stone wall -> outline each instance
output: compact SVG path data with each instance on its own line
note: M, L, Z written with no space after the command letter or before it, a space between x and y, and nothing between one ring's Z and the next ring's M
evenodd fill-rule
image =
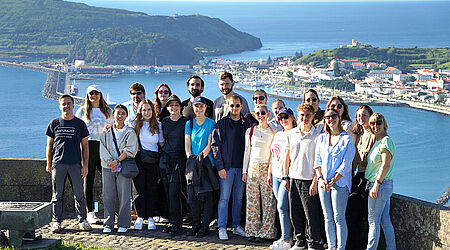
M400 195L394 194L391 200L391 216L395 229L398 250L444 249L450 249L450 208L408 197ZM45 172L46 161L42 159L22 159L0 158L0 201L50 201L52 192L51 179L50 174ZM66 183L64 198L64 211L74 211L72 191L69 182ZM95 185L95 200L99 202L99 207L101 211L103 207L101 201L101 180L97 173ZM381 240L379 249L383 249L383 240Z
M43 159L28 159L6 158L0 158L0 201L41 201L50 202L52 197L51 175L45 171L46 165L46 161ZM63 207L64 211L74 212L74 202L72 189L68 179L66 179L65 189L63 199ZM103 208L102 203L101 188L101 177L97 170L94 187L94 200L99 202L99 209Z

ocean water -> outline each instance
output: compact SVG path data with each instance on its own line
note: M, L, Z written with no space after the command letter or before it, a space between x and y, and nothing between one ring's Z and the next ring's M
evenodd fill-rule
M255 60L272 56L292 55L297 51L301 50L305 53L321 48L333 48L341 44L349 43L352 38L378 46L419 47L447 47L450 40L450 17L446 14L450 6L450 2L401 2L379 3L258 3L158 2L102 1L81 1L98 6L121 8L155 14L168 15L176 13L181 14L201 14L221 18L236 28L261 38L263 45L261 49L222 57L243 60ZM397 160L395 168L395 192L433 202L450 186L450 151L447 144L450 139L450 117L431 112L407 108L374 106L374 110L385 115L389 124L389 132L397 146ZM12 68L0 67L0 98L1 102L0 137L0 157L44 158L46 141L45 130L50 120L60 115L56 101L42 98L42 91L47 76L43 73ZM189 98L185 85L188 74L153 74L148 75L131 75L91 81L77 81L81 96L85 96L87 86L94 83L100 85L104 93L109 93L112 101L119 103L129 100L128 89L129 85L137 81L142 82L147 90L147 97L153 98L153 91L159 83L166 82L181 99ZM217 86L217 76L202 76L206 83L204 95L213 100L220 95ZM295 109L300 102L287 101L288 106ZM251 101L251 94L247 92L240 92L247 100ZM357 107L351 106L350 111L352 117Z

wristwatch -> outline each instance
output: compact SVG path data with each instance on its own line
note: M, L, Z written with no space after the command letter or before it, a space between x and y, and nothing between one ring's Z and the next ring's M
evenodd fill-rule
M288 180L290 178L286 176L285 176L280 179L282 180Z

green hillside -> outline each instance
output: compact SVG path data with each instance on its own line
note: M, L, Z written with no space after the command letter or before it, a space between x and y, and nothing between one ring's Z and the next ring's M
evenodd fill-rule
M262 46L259 39L251 35L237 30L219 19L199 15L179 16L151 16L144 13L117 9L93 7L85 4L56 0L1 0L0 5L0 54L9 55L48 56L69 56L70 61L75 58L105 63L120 60L115 55L124 56L128 50L129 63L141 63L148 64L156 61L151 56L156 54L158 62L173 63L180 63L178 59L188 62L195 62L203 55L217 55L233 53L259 48ZM103 36L108 38L97 40Z
M362 62L372 62L385 63L390 66L398 66L404 70L410 70L418 68L450 69L450 48L397 48L393 47L385 48L379 48L367 45L356 47L347 47L331 49L323 49L315 51L296 60L296 64L309 64L313 66L328 66L331 60L336 58L343 59L358 59Z

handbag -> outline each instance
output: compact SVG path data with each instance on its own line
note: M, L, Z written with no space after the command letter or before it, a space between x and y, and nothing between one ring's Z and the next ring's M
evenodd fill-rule
M152 164L156 164L159 160L159 153L154 151L148 150L144 150L141 146L141 158L142 162Z
M122 167L121 171L120 171L124 177L129 178L134 178L139 174L139 170L137 166L134 158L128 158L127 156L127 158L120 162L120 163ZM117 151L117 155L120 156L120 153L115 135L115 134L112 128L111 129L111 130L115 147Z

